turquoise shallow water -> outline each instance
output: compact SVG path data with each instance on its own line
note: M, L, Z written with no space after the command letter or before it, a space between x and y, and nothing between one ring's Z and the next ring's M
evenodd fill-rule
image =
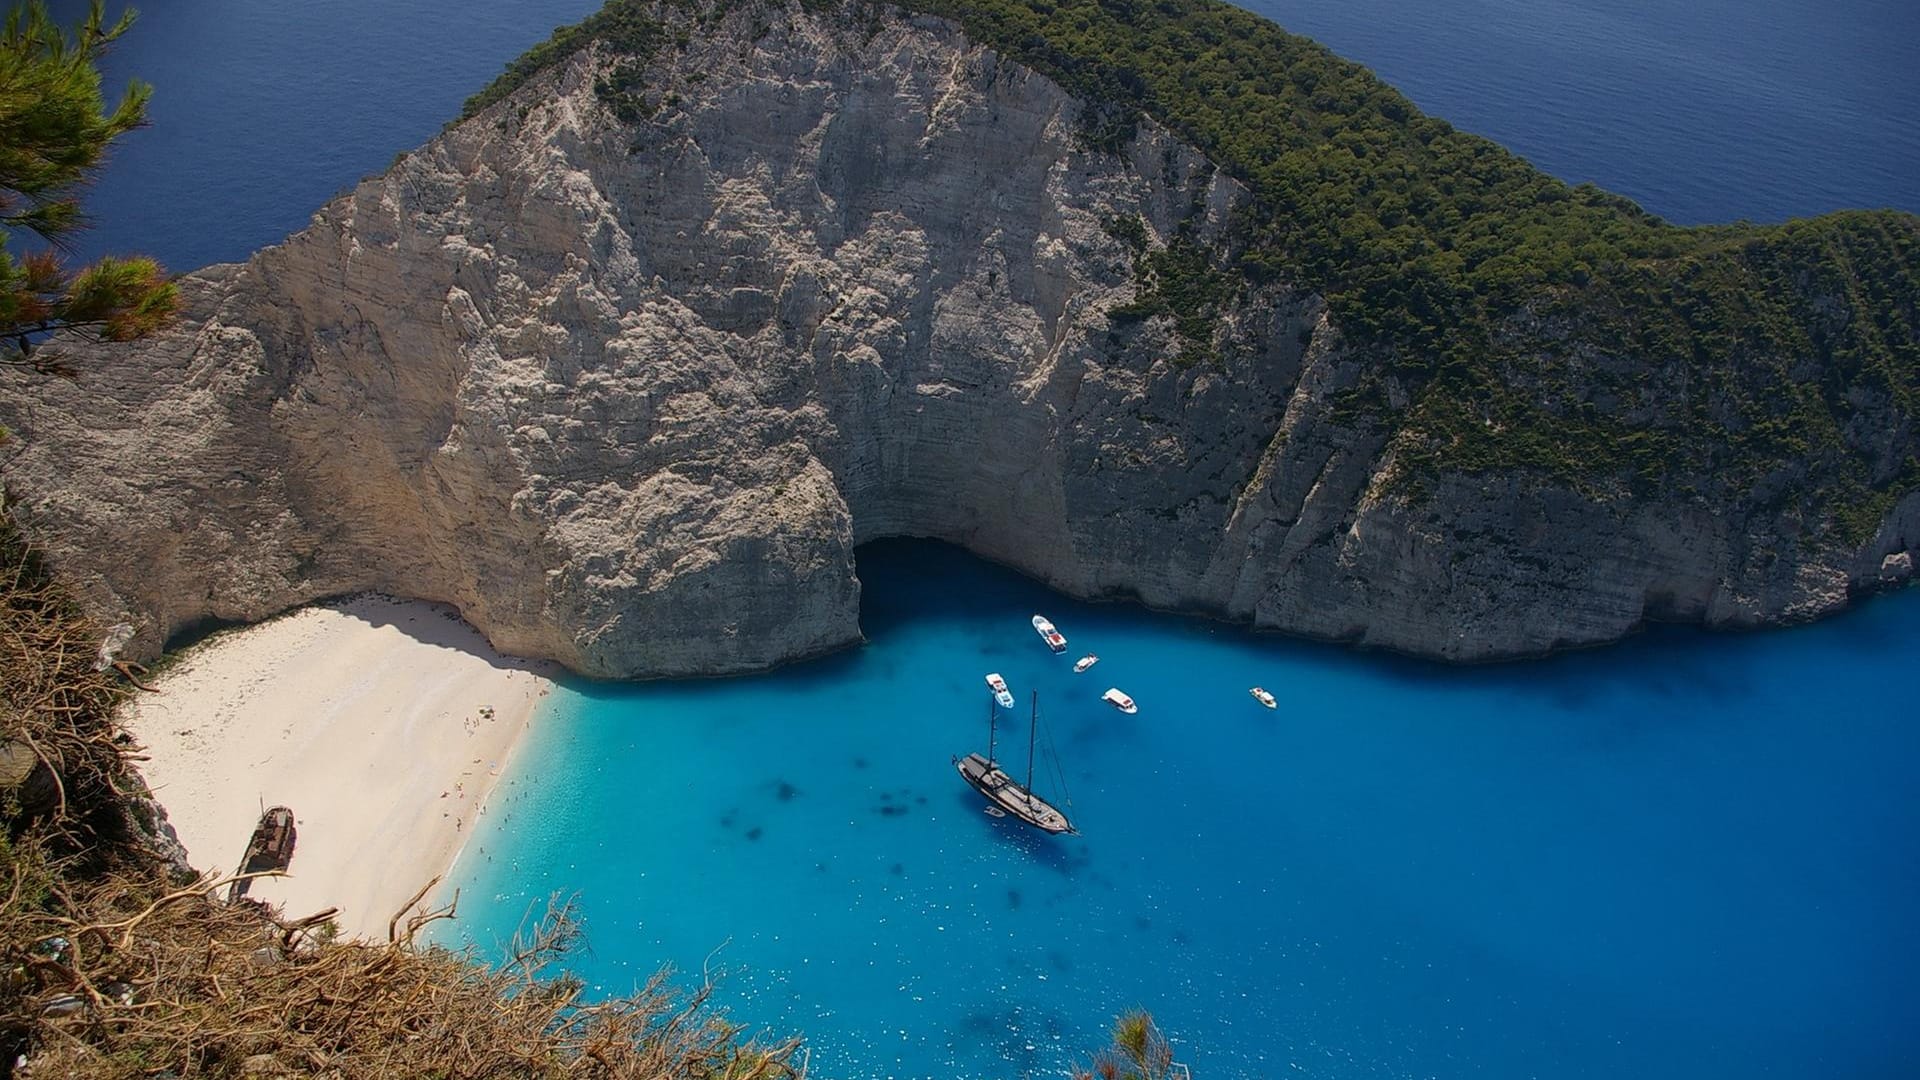
M1762 636L1661 629L1619 647L1536 663L1463 670L1248 633L1215 624L1063 600L1021 577L937 545L894 541L861 550L866 647L764 676L690 684L568 684L522 749L461 865L463 931L489 945L550 891L578 891L592 946L579 965L599 992L624 992L664 960L695 979L705 964L730 969L718 998L753 1026L808 1032L822 1076L1055 1076L1120 1008L1144 1003L1159 1016L1199 1076L1856 1077L1913 1075L1920 1062L1920 946L1911 920L1920 802L1909 687L1920 653L1920 594L1900 594L1826 625ZM1002 671L1023 703L1035 688L1083 837L1048 839L986 814L948 762L984 743L985 671ZM1067 656L1049 654L1027 623L1040 610L1070 637ZM1139 699L1139 716L1123 717L1096 699L1111 684ZM1277 713L1258 707L1245 690L1258 682L1280 695ZM1085 676L1068 666L1086 648L1103 657Z

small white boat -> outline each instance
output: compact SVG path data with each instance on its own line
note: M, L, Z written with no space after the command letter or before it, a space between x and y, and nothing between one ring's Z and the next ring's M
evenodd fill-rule
M992 691L996 700L1001 707L1010 709L1014 706L1015 702L1003 677L997 673L990 673L985 676L985 681Z
M1127 714L1137 714L1137 705L1131 697L1117 688L1108 688L1102 696L1104 700L1120 711Z
M1037 632L1047 644L1053 652L1058 653L1064 652L1067 642L1064 636L1058 631L1054 625L1043 616L1036 614L1032 619L1032 624Z
M1266 708L1273 709L1277 708L1275 695L1256 685L1249 690L1251 696Z
M1090 653L1078 660L1073 666L1074 673L1082 673L1088 670L1098 662L1098 656Z

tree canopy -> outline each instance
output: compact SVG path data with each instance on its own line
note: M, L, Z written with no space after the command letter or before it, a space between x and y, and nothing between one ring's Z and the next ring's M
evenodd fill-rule
M159 264L147 257L106 257L73 271L65 267L58 251L64 240L85 225L77 192L102 163L110 142L145 123L150 87L133 81L111 109L104 100L97 58L134 23L132 9L109 23L102 0L94 0L84 21L70 32L52 19L38 0L12 8L0 33L0 364L47 374L65 371L36 348L52 332L67 330L107 340L132 340L158 328L177 310L177 293ZM12 248L18 231L37 237L49 246L19 255Z

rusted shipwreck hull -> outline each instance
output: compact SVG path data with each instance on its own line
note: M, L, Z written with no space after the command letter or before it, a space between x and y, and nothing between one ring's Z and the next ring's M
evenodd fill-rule
M293 812L285 806L274 806L263 813L253 833L239 867L239 874L245 874L288 869L297 839ZM231 884L228 895L229 901L237 901L246 896L253 878L244 878Z

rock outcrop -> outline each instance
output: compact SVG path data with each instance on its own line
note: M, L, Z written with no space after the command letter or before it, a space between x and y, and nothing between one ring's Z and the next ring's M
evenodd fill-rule
M1904 572L1920 531L1920 494L1905 498L1866 544L1808 543L1788 522L1735 513L1697 498L1627 499L1518 474L1444 475L1415 493L1396 483L1388 434L1339 404L1370 358L1344 340L1321 298L1274 284L1245 289L1220 324L1216 362L1185 364L1171 319L1110 319L1136 292L1133 251L1114 223L1138 216L1155 246L1179 234L1205 244L1236 229L1250 196L1151 121L1119 153L1083 147L1078 101L929 16L867 22L794 9L767 26L740 12L650 59L646 120L625 122L595 88L611 61L597 46L576 54L320 211L307 230L239 265L212 267L183 281L187 310L176 330L134 346L68 346L76 382L0 388L0 417L18 440L5 474L15 513L96 613L135 626L134 657L203 619L252 620L325 596L372 589L454 604L501 649L612 677L712 674L757 668L859 639L855 545L887 535L944 538L1078 595L1123 597L1286 631L1462 660L1509 656L1617 638L1650 617L1746 625L1815 617Z

